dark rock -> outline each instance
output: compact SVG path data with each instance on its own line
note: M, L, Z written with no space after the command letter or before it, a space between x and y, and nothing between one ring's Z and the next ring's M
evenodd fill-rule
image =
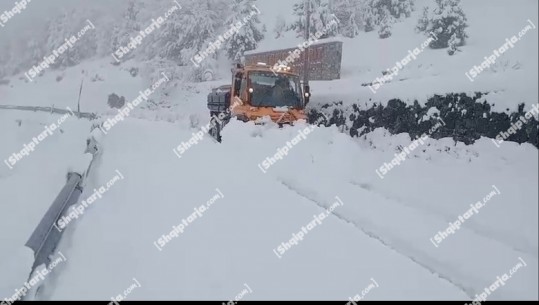
M509 128L521 118L525 116L524 104L519 104L518 111L510 114L493 112L491 105L486 102L480 103L476 101L487 93L476 92L472 98L464 93L432 96L422 107L416 100L412 105L408 105L398 99L389 100L386 107L375 103L369 109L361 109L359 104L344 107L342 101L323 105L318 109L309 109L309 121L316 122L324 113L329 116L329 121L324 125L329 126L334 124L339 127L344 126L351 137L359 137L380 127L386 128L391 134L407 133L413 138L432 132L431 137L436 139L450 137L467 145L472 144L481 137L495 138L502 132L508 133ZM507 140L519 143L530 143L539 148L539 133L537 120L533 118L514 134L511 134ZM439 114L425 121L421 120L433 106L439 110ZM440 119L446 124L433 131L430 130L439 123Z

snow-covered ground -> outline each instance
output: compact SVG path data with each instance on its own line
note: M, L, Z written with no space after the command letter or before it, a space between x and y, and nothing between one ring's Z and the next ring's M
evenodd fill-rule
M0 159L2 163L0 167L0 213L2 220L0 227L0 275L0 294L2 299L15 293L12 289L19 288L27 280L33 261L33 252L24 245L66 181L66 175L79 156L83 154L86 147L85 141L90 129L90 123L86 120L79 120L73 117L69 118L50 136L38 144L34 151L25 156L10 169L5 163L13 153L18 153L47 127L58 122L61 116L55 115L1 110L0 115Z
M408 52L420 47L429 38L414 32L422 7L429 5L432 9L434 1L425 0L415 2L417 9L412 18L407 19L395 25L392 36L386 39L379 39L377 31L366 33L362 32L354 39L340 38L343 42L342 79L329 82L321 81L312 83L313 103L324 103L336 101L369 107L374 103L385 105L391 99L398 98L407 103L413 103L415 99L422 105L435 94L462 92L472 95L476 92L491 92L486 98L496 112L504 112L507 108L514 112L519 103L526 103L528 108L538 100L537 90L538 76L538 28L529 30L516 45L497 60L496 72L490 70L482 72L472 83L464 74L475 66L480 66L483 61L506 42L506 38L516 35L531 23L538 26L538 2L533 0L516 0L510 6L506 0L479 1L467 0L462 2L462 6L467 15L469 26L468 32L470 37L467 42L455 56L448 56L446 49L432 50L428 48L402 69L394 80L383 85L375 94L368 87L359 85L370 83L383 76L382 72L391 68L408 56ZM277 40L269 39L263 41L259 49L264 50L275 49L276 44L282 47L295 47L303 41L290 32L284 38ZM261 12L272 9L266 6L261 6ZM511 68L518 63L518 68Z
M374 103L386 104L389 99L397 98L411 104L416 98L421 105L433 94L490 92L485 98L496 112L515 111L519 103L526 103L527 110L538 101L537 89L538 77L538 29L530 28L514 46L496 60L496 67L483 72L472 82L464 74L482 62L510 38L532 24L539 25L538 2L534 0L518 0L512 5L507 5L507 0L463 1L462 6L467 15L469 24L467 44L455 56L449 56L445 49L436 50L426 49L402 69L394 80L385 84L374 94L369 87L360 85L370 83L408 56L408 51L420 47L429 38L413 31L423 6L433 4L432 0L423 0L416 3L417 8L412 17L394 25L393 35L386 39L379 39L377 32L361 33L353 39L341 38L343 42L342 80L312 82L313 105L336 101L368 107ZM81 100L82 110L92 112L101 112L107 109L106 101L109 94L114 93L125 96L128 101L134 99L140 90L148 87L152 82L140 77L132 77L128 70L139 65L128 61L119 69L111 66L112 58L88 62L64 71L46 71L45 75L30 83L21 75L19 79L12 79L10 85L0 86L0 104L65 107L76 105L81 81L86 79ZM220 80L197 86L181 84L177 89L179 97L170 101L175 106L183 106L194 92L203 91L200 96L196 95L196 102L202 105L209 88L230 82L229 67L222 62L217 76ZM287 1L276 4L271 1L260 1L261 20L271 29L277 16L291 9L292 3ZM267 37L260 43L259 50L294 47L303 41L289 31L281 38L275 39L272 32L268 32ZM102 81L91 81L97 74ZM66 90L48 90L59 86ZM56 80L57 76L63 76L61 83ZM285 14L284 18L293 18Z
M512 277L488 296L488 300L538 300L538 150L533 145L504 142L499 149L487 138L468 146L448 139L430 140L413 151L402 164L391 169L381 179L376 170L393 160L399 149L412 143L408 135L391 135L381 128L360 138L350 138L335 127L317 128L291 149L288 155L262 172L260 165L308 127L303 125L281 128L231 122L223 132L224 143L217 144L207 136L179 157L172 151L207 123L206 95L211 88L229 82L228 70L224 68L217 81L194 84L171 80L170 108L149 111L140 107L102 139L103 151L87 181L82 200L120 173L124 178L118 181L77 220L70 224L57 250L68 259L45 278L37 300L106 299L131 290L126 299L195 299L230 300L241 294L242 299L343 300L361 293L367 300L457 300L472 299L513 268ZM470 38L462 52L450 58L444 50L427 50L398 74L403 81L384 84L376 94L359 84L369 83L427 39L412 30L423 3L418 0L416 16L395 26L392 38L379 40L376 31L345 40L341 80L313 83L312 106L333 101L366 105L395 98L423 103L433 94L485 91L495 111L516 110L518 103L537 104L538 63L537 28L530 32L501 59L521 68L496 73L484 71L473 83L463 74L528 24L528 19L538 26L537 0L520 0L508 7L505 0L464 1L463 7L468 16ZM66 181L67 172L74 168L85 149L92 122L71 117L10 170L4 162L61 116L0 109L0 244L0 301L14 294L27 280L33 261L32 252L23 246ZM88 61L63 71L50 70L32 83L13 77L8 85L0 85L0 105L76 107L80 84L84 78L81 111L99 113L105 120L117 112L107 107L108 94L115 93L130 101L153 83L145 76L143 63L128 62L119 67L110 65L112 58ZM218 198L213 205L160 250L158 239L188 218L195 208L213 198ZM260 1L261 18L270 30L277 14L290 11L291 2ZM336 202L343 201L288 251L277 248ZM486 203L447 238L435 236L451 226L479 200ZM301 41L291 35L276 41L269 36L259 48L294 46ZM137 76L130 75L130 67L141 68Z
M406 135L390 136L380 129L365 139L351 139L334 128L316 128L285 157L263 173L258 166L307 126L279 128L232 122L225 130L223 144L217 144L207 137L178 158L171 150L189 139L193 131L173 123L128 119L115 127L103 140L103 152L81 198L85 198L120 172L126 178L118 182L79 219L71 223L58 250L68 259L47 278L38 299L107 299L124 291L136 280L142 285L131 292L128 299L232 299L248 285L252 290L244 299L345 299L362 292L374 279L379 286L370 290L364 299L467 299L482 291L522 260L527 264L488 299L537 299L537 199L537 149L532 146L506 143L499 149L493 149L489 140L481 140L472 146L456 145L450 140L431 141L380 180L374 169L392 160L396 145L408 145L410 139ZM12 171L2 168L1 194L11 200L0 206L2 215L12 215L3 225L3 254L1 294L5 295L23 284L32 262L22 246L65 180L66 164L76 162L65 157L81 154L81 140L89 134L88 122L75 120L68 131L50 139ZM10 112L3 114L2 122L12 123L17 118L24 118L16 139L11 136L3 147L13 147L39 130L35 122L49 122L52 118L47 114L39 115ZM189 216L194 209L218 194L216 188L223 194L204 214L186 227L183 233L158 250L154 243ZM301 240L278 258L274 250L336 201L336 195L343 203ZM488 204L436 247L430 239L488 194L492 197ZM50 171L39 175L39 162L48 162ZM20 184L31 185L32 192L21 192ZM494 185L501 194L492 194Z

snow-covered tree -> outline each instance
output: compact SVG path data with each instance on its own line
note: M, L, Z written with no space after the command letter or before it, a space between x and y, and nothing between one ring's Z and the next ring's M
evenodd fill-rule
M454 33L451 37L448 42L448 47L449 47L447 51L449 55L454 55L455 52L461 50L457 47L461 44L461 42L459 38L458 39L456 33Z
M27 45L24 40L15 39L6 43L2 47L1 51L4 55L0 57L1 63L4 70L5 75L7 76L19 73L19 72L23 71L25 72L32 67L35 63L30 61L30 57L28 53ZM28 36L23 38L29 38Z
M186 11L179 15L184 16L182 25L183 33L181 40L184 48L189 48L197 51L203 51L209 41L215 41L220 33L219 28L220 30L220 14L212 9L212 1L208 0L203 0L193 3L186 13ZM182 58L184 62L188 62L189 58Z
M30 61L28 62L37 63L43 61L43 58L46 54L47 56L46 51L44 47L44 40L39 37L35 37L30 40L29 40L27 44L28 48L28 53L24 55Z
M0 51L0 79L1 79L6 76L10 75L10 70L7 64L9 63L10 59L11 52L9 43L8 45L0 45L1 50Z
M182 8L181 12L171 15L160 28L157 34L157 40L153 49L160 50L160 57L173 60L183 65L187 65L190 61L192 57L187 54L195 54L205 50L209 42L218 39L220 26L223 22L222 17L225 14L218 12L216 4L219 0L201 0L199 1L188 1Z
M183 25L185 16L178 14L174 14L167 19L161 27L161 29L151 37L149 37L151 41L145 49L145 52L148 58L152 59L158 57L173 60L179 63L182 63L182 61L180 53L185 43L184 38L187 35Z
M332 24L338 20L329 4L328 0L311 0L307 2L310 3L310 25L309 34L312 38L317 32L322 34L319 38L324 39L322 38L334 37L338 32L338 26ZM298 3L294 4L293 12L297 19L289 28L297 32L297 37L304 37L306 25L305 6L305 0L301 0Z
M339 21L339 33L344 36L352 38L358 35L360 31L364 28L363 13L365 10L364 4L364 0L359 1L357 0L333 0L333 4L332 8L336 17Z
M282 37L283 34L286 30L286 22L284 18L280 15L278 15L276 19L275 25L273 29L273 34L274 32L275 36L276 39Z
M62 11L60 14L49 19L44 28L43 38L38 38L38 43L43 45L44 52L38 62L43 62L43 56L50 56L55 54L55 62L50 66L53 68L59 68L70 67L79 64L82 60L96 56L97 45L95 29L87 22L89 12L80 7L69 11ZM33 57L38 56L33 49ZM32 53L27 57L32 61Z
M411 17L412 12L415 10L415 4L413 0L407 0L401 1L399 0L396 4L396 8L394 12L395 16L396 15L398 14L399 15L394 17L398 18L407 18ZM394 5L395 7L395 1L397 0L393 0Z
M65 40L72 36L76 32L72 24L71 19L75 12L69 12L64 11L57 18L53 18L48 22L47 29L48 36L46 42L46 48L49 50L57 50L67 42ZM52 67L55 68L73 66L81 62L81 58L76 45L74 47L68 48L64 53L59 55Z
M434 40L430 43L430 47L435 49L448 47L450 39L455 35L455 37L452 42L456 46L461 46L465 44L465 41L468 36L465 30L467 26L467 19L460 5L460 0L436 0L436 7L432 10L425 10L428 14L427 25L424 25L424 18L420 18L420 24L418 24L417 29L421 30L427 35L431 35L431 31L436 36L436 40Z
M365 33L366 32L370 32L374 30L375 29L378 22L377 17L373 8L369 6L367 6L364 10L362 14L363 24Z
M126 47L130 42L130 38L136 36L142 28L138 19L142 5L138 0L129 0L126 10L123 12L122 17L114 26L112 33L111 42L111 48L110 53L114 52L120 48L121 46ZM128 59L134 57L134 51L132 51L125 55L122 59Z
M390 10L384 10L381 16L382 18L380 22L378 33L380 38L383 39L390 37L392 35L391 30L392 32L392 28L394 21L395 23L394 18L389 11Z
M26 72L34 66L39 64L44 61L44 56L50 56L55 54L55 50L58 57L50 69L73 66L85 59L90 58L96 55L97 45L103 42L94 36L98 30L105 32L110 32L110 27L104 27L99 18L105 19L102 11L96 15L96 10L86 7L78 7L71 10L64 10L33 27L32 32L22 32L15 36L6 39L2 38L3 42L6 42L8 48L2 47L0 53L9 54L10 61L2 65L4 70L7 75L13 75L22 72ZM101 26L94 29L89 29L71 46L67 45L65 51L58 49L66 44L66 39L70 40L72 36L78 37L78 33L90 24L86 20L91 20L95 24ZM109 41L106 41L107 47L109 48Z
M259 41L263 39L263 35L260 26L260 21L258 17L258 12L253 5L255 5L255 0L233 0L233 4L232 9L233 15L230 16L225 23L225 28L228 32L231 29L236 28L231 38L226 41L226 49L228 58L234 61L239 61L245 52L256 48ZM249 18L245 24L244 20L247 18Z
M414 9L414 0L368 0L367 5L370 9L370 13L376 25L380 25L384 19L386 15L386 9L391 16L395 19L401 19L410 17L412 12Z
M415 28L416 32L425 32L428 26L429 22L429 7L427 6L423 8L423 11L421 16L418 20L418 22Z

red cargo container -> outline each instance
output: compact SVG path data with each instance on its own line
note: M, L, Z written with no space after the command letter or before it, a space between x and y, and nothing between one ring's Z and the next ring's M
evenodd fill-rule
M342 46L343 42L335 39L328 39L317 42L309 47L309 57L310 67L309 80L327 80L340 79L342 56ZM291 48L267 51L259 51L257 50L246 52L244 61L245 65L253 65L262 62L272 66L280 61L284 61L294 50L298 49L298 46ZM289 66L292 67L293 71L303 76L303 65L305 52L301 52L300 58L293 61Z

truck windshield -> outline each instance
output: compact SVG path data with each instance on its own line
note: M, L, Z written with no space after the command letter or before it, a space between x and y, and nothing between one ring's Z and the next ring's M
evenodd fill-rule
M272 72L251 72L249 75L252 91L252 105L256 107L281 107L302 108L301 89L298 76L279 74L276 75Z

